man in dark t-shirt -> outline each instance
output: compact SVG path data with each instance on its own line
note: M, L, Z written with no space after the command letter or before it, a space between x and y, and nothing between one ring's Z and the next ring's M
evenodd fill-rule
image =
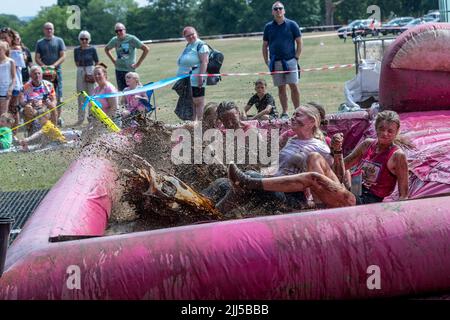
M65 52L66 48L63 39L54 35L54 25L50 22L46 22L43 27L44 38L40 39L36 44L35 55L35 62L46 70L51 70L55 69L57 76L53 83L56 89L57 101L58 106L62 102L63 90L62 71L61 66L65 59ZM62 126L61 114L62 108L57 108L58 120L58 125Z
M298 62L302 48L302 41L300 28L296 22L289 19L285 18L285 12L284 5L278 1L272 5L272 12L274 20L266 24L264 30L262 50L263 57L266 64L269 68L271 72L276 71L283 71L286 73L272 74L274 85L278 87L279 98L282 109L282 113L281 118L288 118L288 108L287 85L289 85L291 92L291 98L295 109L300 106L300 93L297 85L299 78L299 72Z

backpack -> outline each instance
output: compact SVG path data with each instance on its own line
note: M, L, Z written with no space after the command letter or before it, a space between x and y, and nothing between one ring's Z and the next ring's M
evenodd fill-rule
M207 45L210 51L209 54L209 58L206 72L209 74L216 74L220 73L220 70L223 63L224 57L223 53L219 51L214 49L209 45L206 43L202 42L198 44L197 48L197 52L199 52L201 46L205 44L206 45ZM221 77L219 76L216 76L212 77L207 77L207 85L216 85L220 80L221 82Z

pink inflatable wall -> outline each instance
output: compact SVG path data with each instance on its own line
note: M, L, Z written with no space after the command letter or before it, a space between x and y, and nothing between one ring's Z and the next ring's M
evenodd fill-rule
M450 61L449 57L450 47L450 23L436 23L419 25L401 34L386 52L382 64L379 93L380 106L384 109L405 112L443 110L450 109Z
M81 159L73 164L39 207L8 251L5 271L0 280L0 299L341 299L395 296L431 292L448 291L450 287L450 213L450 197L395 203L388 203L355 207L214 223L113 236L101 236L111 207L116 174L111 162L103 159ZM50 238L56 235L63 239L84 236L100 236L93 238L51 243ZM379 272L380 288L375 288L374 272Z

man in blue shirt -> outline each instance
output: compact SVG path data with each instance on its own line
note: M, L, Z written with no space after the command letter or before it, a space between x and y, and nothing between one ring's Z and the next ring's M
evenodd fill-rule
M281 118L288 118L288 108L287 85L289 85L291 92L291 98L295 109L300 106L300 93L297 84L299 79L298 62L302 49L302 41L300 28L296 22L289 19L285 18L285 12L284 5L278 1L272 5L272 12L274 20L266 24L264 30L262 50L264 61L271 71L292 71L286 73L272 74L274 85L278 87L279 98L282 109L282 113Z

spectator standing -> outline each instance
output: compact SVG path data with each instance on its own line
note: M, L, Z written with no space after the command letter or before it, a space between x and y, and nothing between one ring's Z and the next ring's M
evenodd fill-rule
M149 51L148 47L144 44L136 37L133 35L127 34L125 26L121 23L117 23L115 26L115 32L118 36L113 37L105 47L105 51L107 55L111 60L115 66L116 79L119 91L123 91L126 86L126 74L129 72L134 72L142 63ZM136 64L136 49L141 49L143 52ZM114 47L116 50L116 59L112 56L110 52Z
M22 77L22 82L24 83L28 82L30 78L29 69L33 65L33 61L32 57L31 52L28 47L25 46L21 39L20 33L16 32L14 34L15 36L13 42L14 46L21 46L23 55L24 57L25 65L26 66L21 69Z
M46 22L43 27L44 38L37 40L35 52L35 59L36 63L45 69L54 70L56 71L56 78L53 82L56 92L58 106L63 100L63 85L62 70L61 66L65 59L65 52L66 48L63 39L54 35L54 25L50 22ZM62 109L58 107L57 113L58 125L62 126L63 122L61 116Z
M262 50L263 57L271 72L276 71L293 71L288 73L272 75L274 85L278 87L279 97L282 109L281 118L288 118L288 107L287 84L290 88L292 102L296 110L300 105L300 93L297 84L299 80L299 70L298 61L300 57L303 45L300 28L296 22L289 19L285 18L285 10L284 5L278 1L272 5L272 12L274 20L266 24L264 30Z
M4 41L0 41L0 114L8 113L8 108L10 100L12 96L13 90L15 86L16 69L15 65L14 60L8 57L9 49L8 43Z
M188 26L183 29L183 35L187 41L187 45L177 60L178 68L177 76L192 72L192 75L206 73L209 57L209 48L203 41L199 39L198 34L195 28L190 26ZM198 76L190 76L190 85L192 89L193 111L193 116L192 120L199 121L202 119L205 102L205 94L206 78Z
M0 29L0 40L7 42L10 47L12 46L12 44L14 37L14 30L8 27L5 27Z
M94 71L94 67L99 61L96 48L90 45L91 37L90 33L84 30L79 33L78 38L80 42L80 45L74 49L74 59L77 69L76 88L77 92L84 91L90 95L91 95L95 87L95 81L93 73ZM82 108L84 103L85 97L81 94L78 98L78 120L76 125L80 125L84 122L86 111Z
M22 69L27 67L25 60L25 55L22 46L19 34L17 32L13 32L13 36L12 45L10 51L10 57L14 60L16 67L16 81L9 107L10 113L14 116L15 120L14 126L18 125L20 120L19 115L19 106L20 96L23 92L23 88Z

